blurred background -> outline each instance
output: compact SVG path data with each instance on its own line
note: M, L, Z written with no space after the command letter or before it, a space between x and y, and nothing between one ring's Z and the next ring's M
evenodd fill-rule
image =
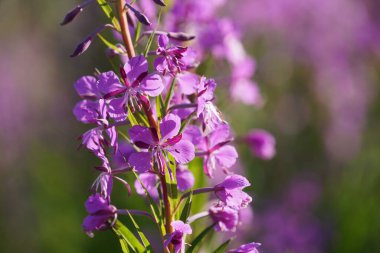
M245 47L256 60L256 73L254 78L261 88L266 103L260 109L220 100L220 107L239 136L254 128L268 129L275 137L277 153L274 159L265 162L254 158L247 147L239 146L241 163L254 186L250 189L254 194L254 215L242 230L247 231L242 239L263 242L263 252L271 253L366 252L380 252L378 233L380 229L380 102L378 85L380 81L380 2L375 0L233 0L227 4L222 13L229 16L238 24ZM0 115L0 176L2 180L0 187L0 252L119 252L119 245L111 232L97 233L95 239L90 239L82 232L81 223L86 214L83 204L88 195L88 188L97 175L91 168L98 163L92 155L84 151L77 151L78 144L77 137L85 131L86 127L77 122L72 114L72 109L78 99L72 85L80 75L93 73L93 68L108 69L108 62L104 60L104 47L96 41L84 56L73 59L68 57L79 42L102 22L102 14L96 6L92 6L72 24L63 27L59 25L63 17L79 1L13 0L0 0Z

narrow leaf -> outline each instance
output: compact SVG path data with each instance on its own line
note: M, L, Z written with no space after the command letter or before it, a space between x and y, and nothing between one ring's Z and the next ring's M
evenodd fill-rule
M188 197L184 206L182 210L181 217L180 215L180 220L181 220L186 223L187 220L190 215L191 211L192 201L193 192L191 190L189 197Z
M128 210L126 210L132 222L136 229L141 240L143 245L146 249L146 252L151 252L151 248L150 244L148 240L135 220Z
M121 236L134 251L135 252L144 252L144 248L140 242L130 230L122 223L121 223L118 219L113 227L113 231L114 229L115 233Z
M111 21L114 26L115 27L117 31L121 31L120 25L117 18L115 16L112 9L107 2L107 0L97 0L98 4L99 4L103 11L106 15Z
M164 110L166 113L169 107L170 101L173 95L175 86L175 78L173 78L171 85L169 89L169 91L166 96L164 104Z
M215 250L214 249L213 253L222 253L226 252L226 249L231 241L233 240L231 239L230 239L226 241L222 244Z
M203 230L193 241L191 244L191 246L187 251L187 253L191 253L195 252L195 250L199 243L207 236L209 232L211 232L215 224L213 224Z

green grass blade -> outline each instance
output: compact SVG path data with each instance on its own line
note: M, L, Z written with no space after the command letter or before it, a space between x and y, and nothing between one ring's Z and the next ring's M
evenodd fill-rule
M213 224L203 230L193 241L191 244L191 247L185 252L190 253L196 252L195 251L196 248L204 238L212 231L215 224Z
M214 249L213 253L222 253L226 252L226 249L231 241L233 240L231 239L230 239L226 241L222 244L215 250Z
M116 29L117 31L121 31L120 25L117 18L115 16L112 9L108 3L107 4L107 0L97 0L97 1L99 5L102 9L104 13L105 13L108 19L110 19L113 25Z

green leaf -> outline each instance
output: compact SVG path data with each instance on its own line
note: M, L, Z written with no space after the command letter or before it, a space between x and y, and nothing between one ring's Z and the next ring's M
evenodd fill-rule
M208 234L208 233L212 231L215 224L213 224L203 230L193 241L191 244L191 246L187 251L187 253L191 253L195 252L195 250L198 245Z
M151 246L148 240L135 220L128 210L126 210L132 222L136 229L144 247L146 248L146 251L144 252L150 252L152 251Z
M135 236L125 225L118 220L117 220L113 227L114 232L120 237L126 241L126 242L131 248L134 252L144 252L145 249L138 239Z
M164 104L164 111L167 112L170 102L171 99L173 95L175 86L175 78L173 78L169 91L166 96Z
M231 241L233 240L231 239L230 239L226 241L222 244L215 250L214 249L213 253L222 253L226 252L226 249Z
M112 9L108 3L107 4L107 0L97 0L98 3L108 18L109 19L110 19L113 25L116 29L117 31L121 31L120 25L117 18L115 16Z
M165 231L164 225L162 221L159 217L160 212L158 207L156 203L154 201L149 194L149 193L146 188L143 184L137 173L134 171L132 171L136 178L139 182L143 188L147 197L149 202L149 206L153 215L155 222L158 226L159 231L160 229L161 235L164 235Z
M114 50L119 53L123 53L123 51L119 48L109 41L104 37L100 34L98 33L97 35L106 46Z
M144 51L144 55L146 58L148 54L154 39L155 33L160 22L162 11L162 9L160 8L158 17L156 26L155 28L149 37Z
M140 22L138 22L137 25L135 35L135 43L137 44L138 41L141 33L141 26L142 26Z
M128 118L131 124L131 126L138 125L138 123L136 119L131 111L129 107L128 108Z
M185 204L182 210L181 217L180 215L180 220L181 220L186 223L188 217L190 216L192 203L193 192L191 191L189 196L188 196Z
M206 178L205 174L203 170L203 159L199 157L197 157L191 161L188 166L189 169L193 172L194 178L196 178L195 184L193 187L193 189L201 188L206 186ZM206 202L208 201L208 197L207 194L200 194L193 197L196 198L196 201L193 201L192 207L192 211L193 213L197 213L202 211L204 207Z

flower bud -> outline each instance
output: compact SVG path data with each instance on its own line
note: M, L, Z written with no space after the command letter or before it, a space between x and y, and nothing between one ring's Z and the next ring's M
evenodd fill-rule
M167 34L170 39L173 39L179 41L188 41L192 40L197 36L193 35L190 35L186 33L182 32L170 32Z
M166 6L165 2L162 0L153 0L156 4L162 6Z
M92 42L93 38L92 36L88 36L87 38L78 45L74 51L70 56L70 57L74 57L78 56L82 54L88 49Z
M61 21L61 25L65 25L69 23L74 20L79 13L83 11L83 8L79 5L77 6L72 10L68 13L66 14L62 22Z

